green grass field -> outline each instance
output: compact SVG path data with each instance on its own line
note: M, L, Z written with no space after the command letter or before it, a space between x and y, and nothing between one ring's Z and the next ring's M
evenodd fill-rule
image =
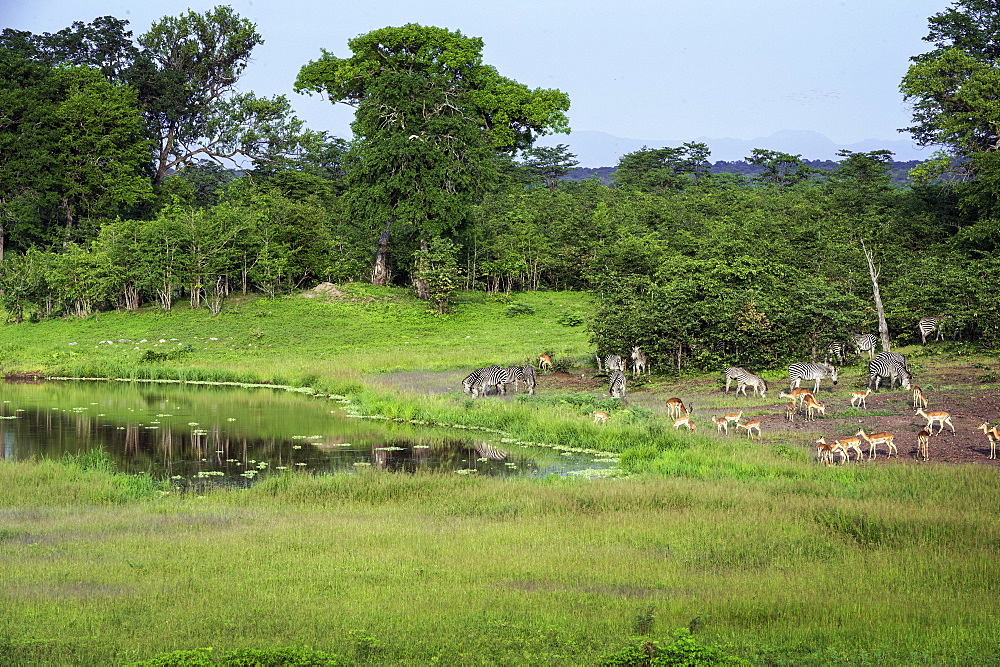
M680 627L692 630L677 641L692 664L715 664L732 655L754 664L988 664L1000 660L1000 599L995 576L1000 504L995 466L817 466L807 451L774 437L755 447L706 435L682 437L640 409L601 428L589 422L584 399L494 402L388 393L365 385L363 376L388 370L444 370L523 361L546 349L570 363L590 363L585 327L558 324L565 312L587 312L584 294L515 294L535 314L506 317L507 305L464 294L451 315L436 318L403 291L354 286L346 299L329 304L300 297L240 302L218 318L187 309L28 324L0 329L3 371L81 376L193 378L300 385L347 393L369 413L502 428L523 439L572 443L620 452L628 477L613 479L491 479L454 475L349 474L323 477L287 473L246 490L177 495L147 477L117 474L100 455L0 465L0 664L125 664L176 651L213 648L156 664L220 664L240 650L322 651L331 664L563 664L640 664L647 639L667 647ZM291 664L260 659L236 664Z

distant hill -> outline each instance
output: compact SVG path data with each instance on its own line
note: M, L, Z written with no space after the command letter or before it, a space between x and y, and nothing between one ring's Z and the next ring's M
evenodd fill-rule
M740 161L750 155L754 148L778 151L806 157L813 160L837 160L837 151L845 149L857 152L866 152L885 149L893 152L895 159L902 161L925 160L931 156L931 150L918 147L907 139L884 140L880 139L870 139L850 144L838 144L818 132L785 130L769 136L745 140L729 138L712 138L702 137L670 140L658 139L634 139L622 138L602 132L590 131L577 131L567 135L548 135L539 139L536 145L543 146L568 145L582 167L597 168L607 165L616 165L623 155L640 150L644 147L657 148L668 146L679 146L688 141L704 142L711 151L711 159L718 161Z
M580 181L596 177L609 186L612 182L616 167L601 167L593 168L581 167L571 171L561 180L574 181ZM730 173L746 175L750 177L755 176L763 172L762 168L741 160L737 161L717 161L708 169L712 173ZM908 179L908 172L920 163L920 159L902 162L892 161L890 168L893 184L897 185L905 183ZM811 160L805 159L804 161L808 166L825 171L833 171L837 169L838 163L832 160Z

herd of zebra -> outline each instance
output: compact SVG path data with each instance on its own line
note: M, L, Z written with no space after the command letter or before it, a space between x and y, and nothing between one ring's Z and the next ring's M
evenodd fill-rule
M523 367L514 366L510 367L490 366L475 370L463 380L463 390L474 397L496 394L506 394L507 386L513 384L515 394L521 381L525 383L528 393L533 395L537 384L537 371L531 364Z

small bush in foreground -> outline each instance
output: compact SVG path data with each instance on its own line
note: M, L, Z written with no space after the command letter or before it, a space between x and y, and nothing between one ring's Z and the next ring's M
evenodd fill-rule
M147 660L131 663L131 667L301 667L340 666L352 663L339 655L310 649L289 647L273 649L240 649L220 656L216 659L212 654L213 648L174 651Z
M667 644L641 638L636 639L628 646L602 660L601 664L610 667L632 667L678 665L692 666L727 665L744 665L748 663L717 648L709 647L698 642L686 627L678 630L673 641Z

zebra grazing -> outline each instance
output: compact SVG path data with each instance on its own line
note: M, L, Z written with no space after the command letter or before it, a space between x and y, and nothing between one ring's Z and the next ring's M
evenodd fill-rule
M835 367L826 363L810 363L800 362L791 364L789 368L790 385L789 390L793 388L798 388L803 380L815 381L814 394L818 392L820 384L822 378L830 376L835 386L838 381L838 373Z
M943 340L943 321L949 316L937 316L935 317L924 317L919 320L917 325L917 329L921 336L922 344L926 346L926 339L928 335L937 332L936 340Z
M634 346L632 349L631 357L633 361L633 375L650 374L647 356L638 346Z
M522 378L525 382L527 391L530 395L534 394L537 383L537 371L533 366L528 365L522 368Z
M888 377L890 382L889 389L893 388L894 382L898 379L902 388L910 390L912 376L908 369L906 358L902 354L882 352L869 362L869 376L868 385L873 391L877 391L882 378Z
M609 377L609 389L610 395L614 398L624 398L626 389L626 382L624 373L621 370L617 369L612 371Z
M603 370L602 367L602 358L596 354L595 356L597 360L598 372L607 372L609 373L615 370L624 371L626 368L622 357L616 354L608 354L603 359Z
M507 370L496 365L478 369L469 374L463 381L463 387L465 392L470 394L474 397L488 394L490 386L500 393L505 393L505 384L507 381Z
M735 380L737 384L736 394L739 394L741 390L746 398L746 387L749 386L755 391L755 396L758 392L762 398L766 398L767 384L762 378L742 368L736 367L729 367L725 369L726 383L726 393L728 393L731 383Z
M871 361L875 354L875 347L879 339L873 334L853 334L853 340L856 352L860 356L866 353Z
M505 384L513 384L514 388L514 393L517 393L520 381L524 381L523 368L514 366L516 367L509 367L505 369L507 378L506 376Z

